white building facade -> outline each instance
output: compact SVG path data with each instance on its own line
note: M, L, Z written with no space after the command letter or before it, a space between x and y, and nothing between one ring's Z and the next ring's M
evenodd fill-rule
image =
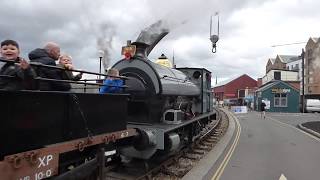
M284 70L270 70L262 79L262 85L263 85L273 80L290 81L300 81L299 78L299 73L298 71Z

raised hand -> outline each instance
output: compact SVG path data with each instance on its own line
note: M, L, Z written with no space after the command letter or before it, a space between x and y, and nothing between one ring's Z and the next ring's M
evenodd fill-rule
M73 70L74 69L72 64L65 64L64 66L66 69Z
M29 68L30 65L29 64L24 58L20 58L20 63L18 64L22 69L26 69Z

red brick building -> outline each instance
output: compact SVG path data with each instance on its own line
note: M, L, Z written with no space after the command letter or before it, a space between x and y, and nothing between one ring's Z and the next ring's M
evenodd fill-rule
M230 100L235 100L242 99L246 96L246 92L248 92L248 90L256 89L257 87L257 81L252 78L246 74L244 74L239 77L234 79L233 79L218 86L213 88L214 95L217 101Z

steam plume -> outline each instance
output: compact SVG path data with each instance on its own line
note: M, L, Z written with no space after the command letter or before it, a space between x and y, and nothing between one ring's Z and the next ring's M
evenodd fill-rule
M98 30L97 37L97 42L98 50L99 50L103 51L104 55L102 59L104 69L107 70L107 69L110 65L111 57L112 46L113 38L115 34L113 25L109 23L110 24L101 24L97 30Z

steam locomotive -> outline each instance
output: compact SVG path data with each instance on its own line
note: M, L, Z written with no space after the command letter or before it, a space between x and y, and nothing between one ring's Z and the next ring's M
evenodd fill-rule
M96 172L101 175L104 165L105 151L115 149L123 156L144 159L149 159L155 156L171 154L193 142L207 124L215 120L216 113L213 109L211 87L211 72L203 68L170 68L154 63L147 58L154 46L169 32L163 29L157 32L148 30L141 33L136 42L128 43L122 53L127 57L114 64L112 68L119 69L120 78L124 78L125 84L123 93L117 94L108 94L40 91L0 91L1 126L0 131L1 144L0 155L0 176L6 179L17 179L25 180L50 178L63 179L85 177L92 172Z

